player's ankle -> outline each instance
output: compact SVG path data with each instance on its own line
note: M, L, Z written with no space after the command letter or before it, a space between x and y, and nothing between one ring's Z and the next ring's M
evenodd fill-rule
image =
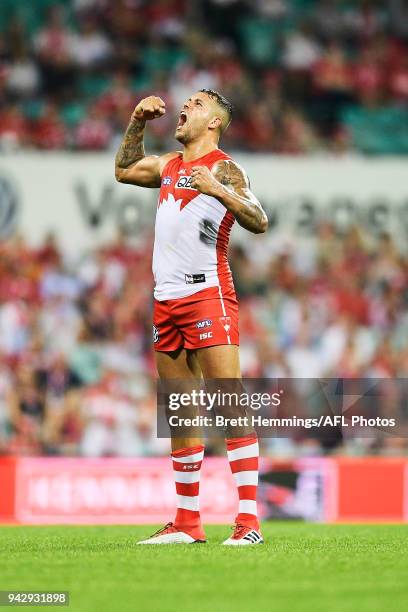
M176 527L185 527L188 529L195 529L198 527L202 527L201 518L200 516L199 518L192 520L187 520L183 517L181 518L176 515L176 517L174 520L173 525Z
M202 525L201 520L201 516L199 512L186 511L186 510L178 507L176 514L173 525L177 527L182 527L191 529L200 528Z
M175 521L174 526L177 530L184 532L192 537L196 540L205 540L206 538L204 530L201 522L194 524L176 523Z
M191 529L202 528L202 524L201 521L195 522L194 523L181 521L180 521L176 519L173 523L174 526L181 529Z
M235 524L242 525L248 527L257 531L259 531L260 527L259 519L255 516L251 517L245 516L238 514L238 515L235 520Z

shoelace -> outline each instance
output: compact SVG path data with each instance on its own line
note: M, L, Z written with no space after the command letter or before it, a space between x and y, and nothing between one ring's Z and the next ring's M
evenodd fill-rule
M244 534L245 536L246 530L250 530L248 526L237 524L232 528L234 529L233 538L238 539L242 536L243 538Z
M164 526L160 528L153 534L149 537L154 537L159 535L164 532L168 529L173 527L173 523L171 521Z

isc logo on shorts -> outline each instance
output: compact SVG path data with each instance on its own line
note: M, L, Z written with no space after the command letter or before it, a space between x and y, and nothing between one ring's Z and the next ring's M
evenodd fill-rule
M181 176L178 180L175 186L176 188L189 189L195 189L191 187L191 176Z
M158 328L154 325L153 326L153 342L156 343L159 341L159 332Z
M199 338L201 339L199 340L204 340L209 339L213 337L213 332L209 331L211 332L207 332L200 334Z

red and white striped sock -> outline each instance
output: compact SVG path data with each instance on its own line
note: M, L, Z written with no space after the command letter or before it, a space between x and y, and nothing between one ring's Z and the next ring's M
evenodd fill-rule
M204 454L204 445L199 445L194 447L181 449L172 452L173 470L176 487L177 499L177 511L174 526L188 533L196 539L205 539L205 535L201 527L201 521L199 509L199 495L200 473L201 466Z
M259 523L257 515L257 503L258 467L259 447L256 433L245 437L230 439L226 440L228 458L233 476L238 489L239 501L239 507L238 514L235 520L237 524L242 524L257 530L259 529Z

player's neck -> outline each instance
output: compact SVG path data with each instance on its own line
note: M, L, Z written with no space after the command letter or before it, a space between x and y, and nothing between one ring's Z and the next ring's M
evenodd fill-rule
M203 140L189 143L184 145L183 156L183 162L190 162L200 158L210 153L218 148L218 144L212 141L208 142Z

